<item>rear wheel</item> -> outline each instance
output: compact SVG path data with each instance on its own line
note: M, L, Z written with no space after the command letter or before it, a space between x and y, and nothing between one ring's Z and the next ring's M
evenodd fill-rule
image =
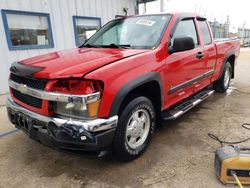
M232 68L230 63L228 61L225 65L221 78L214 83L214 87L215 91L220 92L226 92L226 91L228 88L230 84L232 73Z
M125 161L129 161L134 159L140 156L146 149L151 139L151 137L154 131L155 125L155 111L153 106L151 102L148 98L144 97L136 97L130 102L128 104L124 109L120 115L118 124L115 137L113 143L113 151L116 157L121 160Z

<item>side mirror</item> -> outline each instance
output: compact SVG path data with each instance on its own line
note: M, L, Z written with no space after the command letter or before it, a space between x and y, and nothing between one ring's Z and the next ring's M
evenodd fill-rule
M174 39L172 47L170 47L169 52L172 53L185 51L194 49L195 47L194 41L192 37L179 37Z

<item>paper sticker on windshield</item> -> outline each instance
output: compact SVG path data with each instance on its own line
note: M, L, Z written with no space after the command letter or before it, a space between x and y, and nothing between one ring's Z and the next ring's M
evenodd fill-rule
M145 19L141 19L137 21L136 24L138 24L148 26L153 26L155 23L155 21L153 21Z

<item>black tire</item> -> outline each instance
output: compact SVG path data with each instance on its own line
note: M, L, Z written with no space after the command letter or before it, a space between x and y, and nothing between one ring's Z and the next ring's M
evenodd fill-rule
M232 75L232 68L230 63L228 61L225 65L225 66L223 70L223 72L220 78L220 79L215 82L214 82L213 86L215 91L223 93L226 92L229 87ZM229 75L229 80L227 81L226 82L227 78L225 81L226 74L227 76L226 72L228 71Z
M155 128L155 122L156 120L155 111L154 107L152 103L148 98L141 96L142 97L137 97L130 101L120 114L117 128L115 136L113 142L113 152L117 159L121 160L122 161L130 161L135 159L142 155L143 153L146 149L150 142L153 133ZM147 134L145 133L147 136L144 142L137 148L131 148L127 142L128 137L126 135L127 127L129 123L129 122L135 113L139 113L139 111L143 111L147 113L148 116L147 116L150 121L147 125L149 126L150 124L149 130L147 127ZM145 124L142 125L145 126Z

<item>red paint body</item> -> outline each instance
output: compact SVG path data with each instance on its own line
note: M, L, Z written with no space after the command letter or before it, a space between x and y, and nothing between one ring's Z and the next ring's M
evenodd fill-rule
M212 42L212 44L204 46L203 42L203 38L197 21L195 21L200 45L196 48L192 50L177 53L169 54L167 45L170 37L170 33L176 21L183 14L178 13L173 14L164 34L158 47L149 50L127 49L97 48L79 48L52 53L35 57L21 61L21 63L36 66L45 67L45 69L33 75L38 78L45 78L50 80L54 80L64 78L74 77L78 78L84 76L85 79L96 80L101 80L104 84L104 89L102 93L101 105L99 111L99 117L108 117L115 96L122 87L130 81L146 73L153 72L159 73L161 77L163 90L163 97L162 110L166 109L201 89L209 85L214 81L218 79L222 70L224 62L230 52L234 52L236 58L239 53L239 41L235 40L223 42ZM168 94L170 88L192 79L212 69L214 70L214 74L172 94ZM43 110L37 110L17 101L19 104L33 111L46 115L51 115L46 108L48 103L44 100ZM201 59L196 59L196 54L201 51L205 56ZM46 88L48 92L51 88L51 84L48 84ZM189 14L191 16L197 16Z

